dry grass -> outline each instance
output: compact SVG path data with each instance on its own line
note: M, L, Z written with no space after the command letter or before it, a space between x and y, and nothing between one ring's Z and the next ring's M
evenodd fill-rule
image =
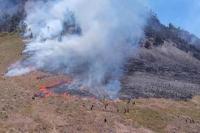
M200 127L199 120L200 122L200 115L199 111L200 107L200 98L196 97L186 102L161 99L139 99L135 100L136 104L132 100L128 105L126 101L114 101L100 100L89 98L80 98L72 96L63 97L57 96L32 100L32 97L40 84L48 82L49 78L40 80L35 77L44 75L44 73L38 72L33 72L33 73L23 76L12 78L0 77L0 133L22 133L26 132L33 133L37 132L46 133L84 133L100 133L104 132L128 133L173 132L198 132ZM23 50L23 44L20 38L15 34L9 36L4 34L5 35L0 35L0 53L1 57L0 71L1 73L5 72L8 66L17 60L21 58L20 52ZM129 109L129 112L125 113L125 109ZM105 110L105 104L109 105ZM92 105L95 107L91 110Z
M126 114L127 118L131 118L132 120L136 121L141 125L154 131L159 132L168 132L173 131L177 132L181 131L186 132L194 132L199 130L200 128L200 111L199 113L200 105L200 97L196 97L186 102L184 101L177 101L162 99L140 99L136 100L136 105L129 114ZM168 128L172 125L175 127L172 129Z
M126 69L127 73L123 78L123 85L122 94L126 97L130 96L135 97L146 97L165 98L180 99L184 100L189 99L196 95L200 95L200 84L199 86L200 80L200 60L192 56L192 54L188 52L188 53L181 50L174 46L175 44L172 42L165 42L162 46L156 47L149 49L142 48L138 53L138 55L128 62Z
M0 73L5 72L5 69L7 69L7 66L11 65L13 63L21 57L21 53L24 45L23 44L23 43L18 34L14 33L10 34L12 33L0 33L0 52L1 50L0 55Z

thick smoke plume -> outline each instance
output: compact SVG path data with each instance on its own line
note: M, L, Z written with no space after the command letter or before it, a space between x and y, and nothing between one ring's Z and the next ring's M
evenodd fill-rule
M145 1L139 0L58 0L50 0L48 1L39 1L35 2L31 1L26 3L25 8L27 16L24 21L27 27L26 30L25 37L31 37L23 52L26 56L26 59L10 67L7 76L15 76L27 73L33 70L41 70L56 73L67 74L74 77L74 84L86 87L89 91L97 96L103 96L107 95L111 98L115 98L120 88L120 78L123 73L122 67L129 57L134 54L134 50L137 46L138 42L143 35L143 28L145 24L146 17L146 6Z

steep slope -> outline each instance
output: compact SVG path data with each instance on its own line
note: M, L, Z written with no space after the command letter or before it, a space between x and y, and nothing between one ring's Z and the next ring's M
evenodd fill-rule
M127 64L125 68L126 76L122 79L123 83L123 88L121 91L121 98L134 97L159 97L179 99L185 99L190 98L195 95L199 95L200 93L200 55L200 48L199 50L200 43L200 39L193 35L179 28L176 28L171 24L167 27L161 24L154 14L152 15L149 20L147 25L145 29L145 33L146 37L142 42L136 57L132 58Z

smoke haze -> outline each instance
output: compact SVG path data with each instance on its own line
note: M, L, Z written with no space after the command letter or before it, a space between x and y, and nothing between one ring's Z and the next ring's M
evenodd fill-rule
M18 12L19 10L23 10L21 8L23 1L19 0L20 1L16 0L0 0L0 17L1 21L0 22L3 21L3 17L6 15L12 16Z
M143 28L145 24L147 16L146 6L146 2L142 0L127 0L125 1L117 0L54 0L50 1L30 1L26 3L25 10L27 15L24 22L27 26L26 30L25 37L31 37L23 53L28 57L24 60L17 63L10 67L7 76L16 76L28 73L34 70L41 70L56 73L66 74L74 77L74 84L79 84L89 89L90 92L97 96L108 96L111 98L116 98L119 90L120 90L120 78L123 73L122 67L129 57L133 55L139 41L143 35Z

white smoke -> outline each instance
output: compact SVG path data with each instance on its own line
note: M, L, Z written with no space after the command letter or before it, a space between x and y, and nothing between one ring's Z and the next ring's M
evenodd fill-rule
M25 60L21 62L20 67L11 67L6 76L17 76L19 73L24 74L30 71L26 69L31 65L31 70L37 69L52 72L68 74L74 77L76 81L86 87L90 88L89 91L97 96L108 95L112 98L116 97L120 87L120 78L123 73L122 69L123 65L132 54L143 34L143 29L146 19L146 2L142 0L62 0L48 0L50 1L26 2L26 9L27 16L24 21L27 26L27 31L24 36L31 36L32 38L29 43L27 43L24 52L27 56Z

